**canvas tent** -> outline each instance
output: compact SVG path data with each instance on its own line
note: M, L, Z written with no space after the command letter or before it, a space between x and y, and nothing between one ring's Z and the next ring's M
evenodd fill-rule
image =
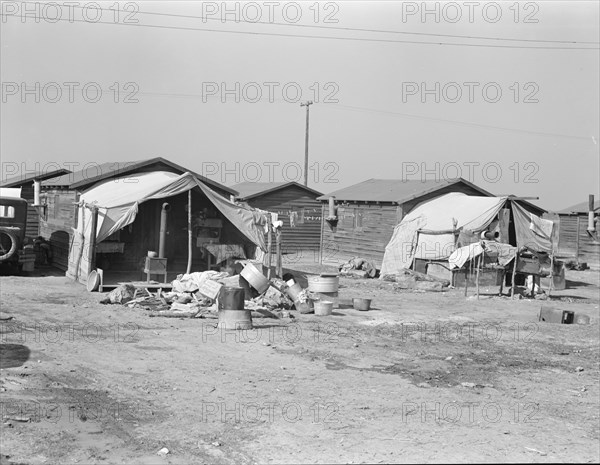
M219 211L228 220L252 243L262 250L266 249L263 232L265 221L264 215L255 210L236 204L217 194L191 174L187 172L181 175L162 171L143 173L105 181L82 193L79 203L78 221L69 255L69 267L67 275L76 279L85 280L90 270L91 262L85 258L91 256L90 246L101 242L117 231L135 221L140 204L152 200L168 198L198 188ZM98 210L97 222L94 228L90 206L95 206ZM95 240L91 237L95 228Z
M543 219L526 210L515 201L511 201L509 197L490 197L470 196L460 193L450 193L421 204L411 211L396 227L390 241L386 247L380 276L397 272L405 268L410 268L414 259L435 260L447 260L457 248L457 233L461 231L470 231L477 234L490 228L498 228L497 220L502 209L508 204L511 208L516 237L516 247L526 247L537 252L552 252L553 223Z

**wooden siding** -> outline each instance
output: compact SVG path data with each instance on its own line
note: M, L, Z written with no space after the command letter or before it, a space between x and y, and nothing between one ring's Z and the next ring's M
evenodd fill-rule
M340 265L356 255L368 259L379 269L381 266L386 247L392 236L395 226L416 206L421 203L451 192L461 192L469 195L482 196L481 192L465 184L462 183L444 187L425 195L407 201L400 205L394 205L390 202L374 203L366 203L354 202L344 206L338 203L338 223L335 234L323 219L322 229L321 263L331 265ZM326 217L328 210L327 203L323 203L323 207Z
M51 189L42 191L42 202L46 202L46 211L40 220L40 235L50 242L53 256L52 265L62 270L67 270L70 241L72 236L72 229L76 226L75 222L76 214L76 207L73 203L77 201L78 195L75 191L64 189Z
M292 185L248 200L249 206L279 214L278 220L283 221L282 238L282 247L283 253L296 253L309 252L318 253L320 242L321 216L321 203L316 200L317 194L313 194L297 186ZM290 213L294 211L299 212L295 228L290 227ZM275 246L275 237L273 237L273 251Z
M39 217L38 210L33 206L34 202L34 192L33 183L29 183L21 186L21 197L26 200L28 204L27 213L26 236L34 240L39 234Z
M600 244L597 240L598 231L596 231L596 239L592 238L587 231L588 221L587 215L583 214L577 215L559 214L559 250L558 254L560 258L576 260L580 262L585 262L596 268L600 266ZM596 229L598 229L598 220L596 220Z
M381 267L385 248L392 236L393 230L400 220L401 208L390 204L366 204L350 203L346 206L338 205L337 215L339 219L335 233L323 219L322 226L323 237L322 242L321 263L331 265L340 265L356 255L371 261L377 268ZM328 206L323 204L324 211L328 212Z

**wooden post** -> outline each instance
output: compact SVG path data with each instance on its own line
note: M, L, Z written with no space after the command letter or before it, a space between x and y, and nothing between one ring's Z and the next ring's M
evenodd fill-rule
M554 257L552 254L550 257L550 264L551 268L549 280L548 293L548 297L550 297L551 293L551 291L553 288L554 265Z
M92 214L91 222L90 239L89 259L90 267L88 272L94 270L96 263L96 256L97 234L98 212L98 206L91 206Z
M320 239L318 255L319 265L323 265L323 247L324 243L325 223L325 206L324 203L321 207L322 211L321 225L320 234Z
M271 264L272 266L272 255L271 251L272 247L272 217L270 213L267 213L267 226L268 230L267 235L267 253L268 279L270 280L272 277Z
M276 231L276 276L281 279L283 275L282 268L282 258L281 241L282 233L281 228L277 228Z
M465 267L465 288L464 293L465 297L467 296L468 284L469 266Z
M576 260L577 264L579 264L580 246L580 223L581 218L578 214L577 218L577 222L576 241Z
M476 271L476 292L477 298L479 301L479 286L480 270L482 262L483 252L478 258L477 266Z
M83 230L83 234L81 236L81 243L78 251L77 252L77 257L75 265L74 279L79 282L80 271L81 265L81 261L83 257L85 242L85 213L86 209L85 206L81 206L81 222ZM76 236L79 239L77 231L73 235L73 246L75 246L75 240Z
M188 192L188 259L186 273L190 275L192 264L192 252L193 248L192 231L192 209L191 205L192 197L191 192L192 194L191 188Z
M511 290L511 299L514 295L515 291L515 280L517 264L518 256L518 249L515 254L512 273Z

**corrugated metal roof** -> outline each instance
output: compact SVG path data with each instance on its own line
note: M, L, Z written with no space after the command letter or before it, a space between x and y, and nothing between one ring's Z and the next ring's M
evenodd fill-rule
M95 178L104 174L113 173L118 174L120 171L136 162L110 162L99 164L91 162L85 167L87 168L78 171L66 173L66 174L48 179L42 182L42 186L60 186L69 187L70 185Z
M245 200L290 186L296 186L318 196L322 195L322 193L298 183L294 182L244 182L231 187L240 193L237 197L241 200Z
M63 169L57 169L59 170L46 171L42 171L28 172L10 178L4 179L0 181L0 187L10 187L17 186L31 182L35 180L39 180L41 181L61 175L65 173L69 173L69 170Z
M576 213L576 214L583 213L588 213L589 209L589 201L585 201L564 209L558 212L559 213L567 214ZM596 211L600 209L600 200L597 195L594 204L594 210Z
M332 196L341 201L393 202L402 202L425 194L450 185L461 182L466 184L481 192L484 195L489 196L493 195L461 178L456 180L448 181L424 180L426 181L414 180L390 179L370 179L343 189L341 189L320 197L316 200L325 200Z

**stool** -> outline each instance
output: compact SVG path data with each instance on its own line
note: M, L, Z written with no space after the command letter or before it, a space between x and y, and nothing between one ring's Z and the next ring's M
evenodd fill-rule
M165 284L167 281L167 258L156 258L146 257L145 266L143 271L147 274L147 282L151 281L150 280L150 275L154 274L157 275L163 274Z

